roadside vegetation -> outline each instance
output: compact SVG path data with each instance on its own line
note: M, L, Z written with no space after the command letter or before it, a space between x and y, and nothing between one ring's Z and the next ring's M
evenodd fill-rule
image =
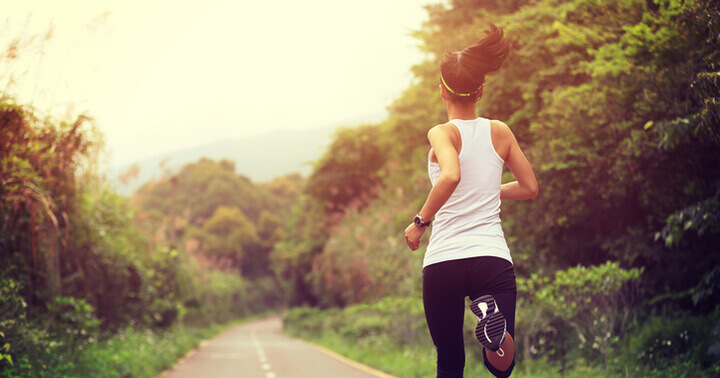
M267 254L278 222L264 211L283 202L269 189L257 187L244 178L238 178L247 188L265 196L266 202L256 201L249 219L218 191L212 193L215 201L194 208L211 215L207 221L189 222L188 227L204 228L201 241L185 238L172 239L170 212L159 213L151 197L164 183L148 184L143 193L141 206L134 206L130 199L119 196L106 184L95 167L102 143L89 118L81 117L71 123L42 118L32 108L16 104L8 97L1 97L0 105L0 260L0 375L7 376L152 376L195 346L201 338L217 332L219 325L276 308L279 303L267 265L251 254ZM225 183L233 176L231 164L202 161L197 164L219 169L209 175ZM243 243L230 250L222 247L234 243L239 236L224 232L224 227L240 231ZM188 225L184 216L177 216L174 225ZM181 174L170 180L184 184L185 176Z
M224 324L277 308L280 304L267 256L277 236L278 216L293 200L293 189L302 181L298 174L257 185L236 173L232 162L203 160L185 167L182 171L148 183L130 199L117 194L97 167L103 152L103 141L91 117L83 115L72 121L52 119L0 91L0 376L151 376L166 367ZM7 64L30 45L14 44L0 58Z

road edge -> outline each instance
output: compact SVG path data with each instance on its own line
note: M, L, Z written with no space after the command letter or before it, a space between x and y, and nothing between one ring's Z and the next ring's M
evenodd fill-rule
M227 324L226 327L213 336L199 340L198 345L190 350L183 356L178 359L169 367L161 371L156 377L161 378L166 377L169 373L177 368L181 364L198 352L198 351L206 346L208 341L220 336L225 333L238 326L242 326L247 323L271 317L272 316L267 316L264 318L257 315L255 316L250 316L246 318L240 318Z
M283 332L286 336L292 339L300 342L312 347L317 350L341 362L351 366L367 373L374 375L379 378L397 378L397 377L358 362L348 358L336 352L324 347L305 340L294 337L288 335Z

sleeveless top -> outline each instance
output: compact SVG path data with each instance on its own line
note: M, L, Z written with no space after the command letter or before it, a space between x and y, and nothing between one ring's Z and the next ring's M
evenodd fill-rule
M432 226L432 234L424 256L423 267L445 261L482 256L493 256L505 259L512 263L510 254L501 225L500 214L500 194L501 178L504 161L497 153L492 144L491 127L488 119L478 118L473 120L464 120L454 119L450 121L459 131L462 142L459 158L461 179L452 195L436 214ZM428 176L434 186L441 173L440 165L431 161L428 154Z

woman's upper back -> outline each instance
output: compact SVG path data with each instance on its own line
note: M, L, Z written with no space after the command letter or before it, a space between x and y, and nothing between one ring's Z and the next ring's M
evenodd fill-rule
M451 138L459 151L458 156L460 167L460 180L452 195L436 214L429 245L425 258L425 266L437 262L460 258L491 255L511 260L500 224L500 189L502 172L504 161L498 151L507 153L507 147L503 148L502 137L498 138L497 147L494 142L492 121L482 118L471 120L450 120L456 131L457 135ZM429 158L428 171L433 186L441 174L440 166Z
M512 133L508 126L499 120L487 120L490 125L492 145L498 155L506 162L510 150ZM452 121L437 127L445 128L449 134L454 146L457 151L462 151L462 139L456 125ZM429 156L430 161L434 163L439 163L431 148ZM483 118L478 118L474 120L452 120L455 121L468 122L475 121Z

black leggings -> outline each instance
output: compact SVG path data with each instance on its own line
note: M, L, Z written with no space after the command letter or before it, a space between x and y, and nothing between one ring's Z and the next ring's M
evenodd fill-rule
M515 311L517 291L513 265L508 261L497 257L483 256L442 262L430 265L423 269L423 301L428 327L437 351L437 377L462 377L465 361L463 334L463 324L465 305L465 297L469 296L471 300L488 293L494 297L501 313L507 321L507 332L514 338ZM514 366L514 359L508 371L498 372L485 358L485 366L497 377L508 377Z

